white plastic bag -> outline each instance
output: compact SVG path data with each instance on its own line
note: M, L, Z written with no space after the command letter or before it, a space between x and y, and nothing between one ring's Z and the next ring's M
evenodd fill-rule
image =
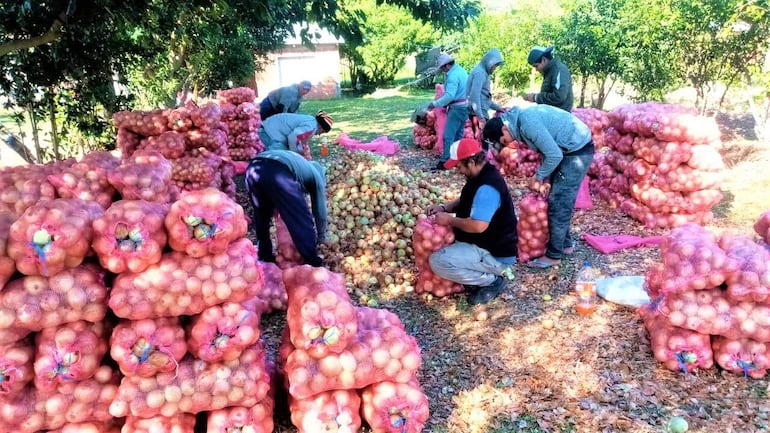
M631 307L638 307L652 302L644 288L644 276L621 276L619 277L602 278L597 280L597 294L604 299L611 302Z

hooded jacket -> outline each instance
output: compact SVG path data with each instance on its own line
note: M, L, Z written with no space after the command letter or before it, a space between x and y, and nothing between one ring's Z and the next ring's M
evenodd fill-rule
M566 65L557 58L550 59L543 72L544 77L540 92L536 96L535 101L539 104L544 104L554 106L568 112L571 112L574 100L571 74Z
M267 136L263 140L267 149L279 149L290 150L301 154L309 140L312 136L317 134L320 129L319 123L314 116L304 114L284 113L279 113L264 120L260 128L260 138Z
M543 181L549 178L556 169L563 158L564 154L573 152L582 148L592 140L591 132L587 125L571 113L549 105L536 105L525 108L513 107L501 116L504 124L514 139L527 144L527 146L537 151L543 155L543 162L535 174L536 179Z
M299 92L299 84L292 84L290 85L276 89L268 93L267 98L274 109L280 113L295 113L298 109L302 99Z
M490 76L493 65L502 64L503 60L500 52L496 47L487 52L479 63L471 72L468 78L467 84L466 97L468 101L469 112L480 118L489 119L489 108L493 109L497 111L503 111L502 107L492 101L490 85Z
M444 86L444 95L433 101L434 106L439 107L445 107L451 105L456 104L465 99L465 95L467 84L468 75L465 69L457 63L455 63L446 74Z

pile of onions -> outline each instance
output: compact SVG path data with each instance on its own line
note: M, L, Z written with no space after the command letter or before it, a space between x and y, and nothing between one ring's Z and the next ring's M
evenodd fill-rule
M72 381L61 383L54 394L41 392L32 387L25 388L20 394L2 403L3 409L0 413L0 431L19 433L35 433L41 430L52 430L60 428L69 423L104 422L105 427L112 422L112 416L108 411L110 403L116 398L119 378L117 374L108 366L102 366L91 379L76 382Z
M548 223L548 200L538 194L530 193L525 196L519 203L518 222L517 228L518 232L518 258L520 262L526 262L533 258L542 256L545 252L547 243L549 238Z
M117 190L123 199L130 200L143 200L161 203L169 203L175 201L178 196L178 188L171 182L172 170L172 164L158 152L147 150L143 150L136 153L130 158L124 160L122 164L113 171L108 174L109 181Z
M355 390L331 390L303 398L290 397L291 422L302 432L358 432L361 426L360 408L361 399Z
M109 207L116 192L115 188L108 182L107 175L120 165L120 160L107 151L89 153L80 161L56 173L50 175L46 178L56 190L58 197L65 198L77 198L87 201L94 201L104 208Z
M15 216L8 211L4 211L0 210L0 291L10 277L16 272L16 268L14 260L7 256L7 244L10 232L11 224L16 220Z
M420 433L429 416L429 402L416 380L407 383L381 382L371 385L361 390L361 412L365 420L370 426L373 432L381 433Z
M738 264L735 271L727 275L726 281L728 294L731 299L739 301L750 301L760 303L766 302L770 297L770 252L747 237L738 236L722 235L719 240L719 244L729 258L734 259Z
M37 165L3 168L0 172L0 212L10 212L16 219L29 207L39 202L55 198L56 194L55 187L48 182L47 177L51 173L47 173L48 167ZM64 168L66 164L58 163Z
M673 371L679 371L692 372L698 369L708 369L713 366L714 360L710 342L710 335L672 326L665 318L654 312L650 312L643 316L645 326L650 335L652 349L655 359L663 363L665 367Z
M247 161L255 156L260 152L264 150L264 146L259 137L258 132L261 122L257 105L251 102L247 102L236 105L228 104L222 106L222 119L228 127L227 134L228 153L229 157L235 161Z
M753 227L755 231L766 244L770 244L770 210L769 210L762 213L759 218L755 223ZM0 234L2 231L0 228ZM2 251L0 248L0 252Z
M251 407L229 407L209 412L207 422L207 433L232 433L236 432L253 433L272 433L274 429L273 413L274 405L274 401L272 397L268 395L265 399Z
M146 378L134 376L127 376L122 379L116 396L109 407L109 413L115 417L123 417L129 415L146 418L160 415L168 417L178 416L181 412L188 413L220 409L230 406L251 407L264 399L269 389L269 377L265 369L264 350L257 345L243 351L238 359L217 363L209 363L190 357L183 358L175 372L162 373Z
M747 339L729 339L725 337L717 336L712 337L712 347L715 360L721 367L728 371L754 378L763 378L770 367L770 359L767 344Z
M165 253L158 264L152 265L140 273L123 273L117 276L110 293L109 306L117 316L134 320L158 317L188 315L200 313L208 307L229 301L240 302L254 297L263 286L262 274L256 259L256 248L249 239L243 238L230 244L224 253L197 258L178 252Z
M17 270L26 275L39 275L48 276L79 265L91 251L91 243L93 235L92 221L103 214L104 209L95 203L76 199L55 199L47 201L43 201L29 208L11 225L7 249L8 256L15 261Z
M196 415L187 413L181 413L170 416L139 417L130 415L126 416L125 423L122 430L123 432L138 433L150 433L163 432L174 433L193 432L196 421Z
M183 252L192 257L196 258L223 253L231 242L245 237L248 227L243 208L224 193L213 188L184 192L178 200L172 204L165 220L165 226L168 233L168 244L175 251Z
M113 273L132 272L141 272L151 265L160 261L167 239L164 222L168 209L167 205L141 200L120 200L112 204L102 216L93 221L92 226L94 232L92 246L102 266Z
M54 392L62 383L83 381L92 377L96 374L102 359L107 351L106 332L104 323L90 323L83 321L78 321L54 327L45 328L36 336L37 346L34 364L34 382L36 389L42 392Z
M244 349L253 345L258 341L260 334L259 323L260 315L246 309L241 303L227 302L222 304L209 307L201 313L192 317L191 322L187 328L187 344L189 352L198 359L211 362L230 361L238 358Z
M440 297L464 291L463 286L434 274L429 263L430 255L442 248L453 243L455 239L454 233L451 227L438 224L433 217L419 218L417 225L414 230L412 243L415 253L415 261L418 271L418 277L416 287L417 293L430 293Z
M610 120L608 115L605 111L593 108L574 108L571 113L574 115L586 124L589 128L597 150L605 146L604 131L610 126Z
M110 341L110 356L116 361L121 372L126 376L150 377L160 373L174 372L187 351L187 345L185 341L185 332L177 317L164 317L153 319L146 319L134 321L121 321L113 330Z
M80 320L96 323L100 322L105 318L107 290L104 284L104 272L95 266L88 264L62 271L49 278L38 276L28 276L10 281L0 295L0 330L18 328L34 331Z
M354 340L358 328L357 311L351 302L345 286L344 277L325 268L303 265L284 270L284 281L288 295L288 305L286 318L292 344L297 348L305 350L309 356L319 359L328 355L342 352Z
M32 381L33 377L34 346L31 338L20 340L9 344L0 346L0 377L4 377L0 384L0 399L7 399L16 395L24 389L26 385Z

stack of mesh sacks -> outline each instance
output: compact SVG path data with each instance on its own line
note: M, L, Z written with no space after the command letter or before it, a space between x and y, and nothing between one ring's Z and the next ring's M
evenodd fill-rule
M718 237L700 226L692 223L687 223L673 230L661 247L661 263L653 267L646 276L650 296L654 302L639 309L651 337L651 344L655 358L670 369L688 372L711 368L715 362L724 369L739 374L756 378L763 378L770 367L767 346L770 340L770 255L763 246L744 236L724 234Z
M253 89L246 87L241 87L217 91L217 98L221 108L221 118L227 126L227 150L229 158L234 161L248 161L264 150L264 146L259 137L258 132L261 122L258 105L254 103L256 96Z
M209 421L217 419L217 432L225 432L230 428L241 428L244 421L262 433L272 431L272 399L269 395L270 384L263 347L258 343L260 314L243 304L257 296L264 286L263 276L256 260L256 247L245 237L247 226L243 209L219 190L208 188L186 192L168 208L150 203L130 203L122 206L113 213L108 209L105 220L97 225L101 235L114 245L113 253L98 254L103 265L116 273L108 304L120 320L112 334L109 351L124 376L109 410L113 417L126 417L126 431L146 431L160 427L167 431L191 431L196 412L209 411ZM160 233L166 233L171 251L126 270L135 251L149 242L161 243ZM110 262L123 251L129 260L125 265ZM142 215L141 220L130 219L128 215ZM121 239L127 229L129 237Z
M610 150L605 154L597 154L589 174L594 178L591 182L592 190L615 207L619 207L631 217L642 222L649 228L670 228L689 222L704 224L714 218L711 209L723 198L720 189L724 166L722 159L717 149L721 146L719 130L714 119L697 115L694 110L675 105L648 102L621 106L609 112L610 126L605 132L606 143Z
M117 129L117 145L124 160L130 158L136 151L143 150L157 151L170 162L171 169L170 181L181 191L213 187L224 191L234 198L235 186L233 179L234 169L228 158L227 137L228 125L221 121L221 110L218 104L212 102L199 106L189 101L186 105L173 109L167 109L144 112L140 111L124 111L113 114L113 120Z
M0 211L0 261L12 264L18 274L0 275L0 378L0 431L26 433L56 429L71 423L96 422L103 425L112 418L108 411L109 404L116 397L119 374L100 363L108 348L107 339L111 331L111 325L105 322L107 290L104 280L105 272L97 266L86 262L86 257L91 254L92 222L103 214L104 210L99 204L78 199L53 198L32 205L19 215Z
M279 352L279 361L285 374L292 422L300 432L337 431L357 432L364 420L370 427L372 432L412 433L421 431L428 416L428 402L418 382L416 374L421 364L420 352L415 339L406 333L403 324L395 314L383 310L353 306L346 290L344 276L325 269L303 265L284 270L284 281L288 294L287 324Z
M413 127L413 136L415 144L419 148L428 150L433 149L433 152L440 155L443 151L443 138L444 130L447 118L447 107L437 107L432 110L427 112L425 116L425 125L415 123ZM467 120L464 126L464 138L473 138L473 132L470 120ZM435 99L440 98L445 93L443 84L435 84Z

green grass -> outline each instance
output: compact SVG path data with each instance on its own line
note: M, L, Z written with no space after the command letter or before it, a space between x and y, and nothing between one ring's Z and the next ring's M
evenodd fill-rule
M333 139L345 131L350 137L363 141L369 141L379 136L384 135L396 140L403 146L413 145L411 114L421 104L433 100L434 91L409 89L399 90L393 89L382 92L377 92L362 97L304 101L299 111L310 114L322 109L326 111L334 120L334 127L330 134Z

